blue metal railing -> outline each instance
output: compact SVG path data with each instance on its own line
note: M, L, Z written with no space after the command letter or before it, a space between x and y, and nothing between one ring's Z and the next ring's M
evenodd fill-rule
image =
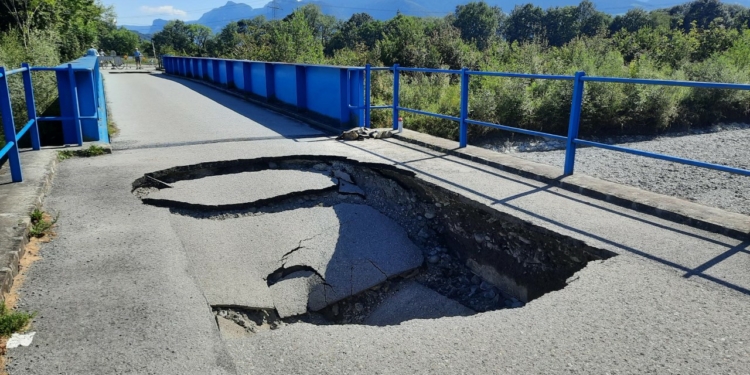
M0 151L0 160L7 155L13 182L22 182L23 178L18 141L29 133L32 150L40 150L39 123L54 121L72 121L74 125L75 141L79 146L83 145L83 139L82 120L101 120L99 115L93 116L81 116L79 98L80 93L75 76L77 72L89 72L94 92L85 94L86 96L93 95L90 99L99 100L103 94L103 90L97 90L98 80L99 80L97 68L91 69L76 67L71 64L58 67L31 67L25 62L20 69L8 70L0 65L0 111L6 145ZM66 82L70 89L70 98L72 102L68 111L73 116L45 117L38 117L31 75L32 71L52 71L58 74L66 74L67 78ZM8 78L12 75L22 73L28 121L17 133L14 119ZM95 107L100 107L102 103L96 103Z
M596 82L653 85L674 86L711 89L723 89L750 90L750 84L740 84L709 82L661 80L586 76L584 72L577 72L574 76L559 75L472 71L465 68L461 70L450 70L419 68L402 68L397 64L392 67L372 67L368 65L363 68L352 68L351 70L364 71L365 87L364 106L351 106L349 107L364 110L365 126L370 126L370 111L376 109L393 109L393 130L397 129L400 111L435 117L459 122L459 147L466 147L468 142L468 124L495 128L506 131L558 140L567 142L563 174L572 175L575 168L576 149L578 145L600 148L694 166L742 175L750 176L750 170L726 166L635 149L578 139L579 133L581 110L583 105L585 82ZM514 78L573 81L573 91L567 136L558 135L469 119L469 84L470 76L486 76ZM461 97L459 117L423 111L418 109L401 107L399 99L400 79L400 71L460 75ZM388 105L371 106L371 75L372 71L393 71L393 103Z
M0 159L7 155L10 165L12 181L17 182L23 181L18 144L18 140L31 130L30 135L33 150L40 150L40 145L38 125L31 76L31 67L27 64L23 64L22 68L9 71L4 67L0 67L0 112L2 116L3 128L6 144L0 152ZM8 77L18 73L22 73L29 121L17 134L15 124L12 109L11 98L8 81Z

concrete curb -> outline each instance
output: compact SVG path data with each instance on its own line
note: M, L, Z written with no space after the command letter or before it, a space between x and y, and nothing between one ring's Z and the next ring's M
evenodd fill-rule
M0 301L4 301L4 294L9 293L15 277L19 272L19 264L25 253L25 247L28 243L31 226L30 213L36 208L42 207L45 198L51 190L59 161L57 151L73 151L86 149L92 145L101 146L106 154L112 154L111 144L88 142L81 146L57 148L45 148L41 151L32 151L22 154L22 167L24 171L25 181L21 183L12 183L0 186L0 224L4 228L0 233L0 290L3 294ZM7 165L3 169L7 172Z
M469 146L463 149L459 148L457 142L404 129L404 133L394 134L394 138L464 159L493 167L501 170L546 183L560 188L668 220L742 240L750 239L750 216L725 211L676 198L647 191L634 187L619 184L580 174L564 177L560 168L537 163L477 147Z
M339 128L310 118L305 116L303 111L298 113L287 109L282 106L277 105L264 101L255 99L237 91L226 88L203 80L164 73L160 73L170 77L202 84L222 92L242 99L251 103L262 107L278 114L307 124L316 129L320 130L329 135L339 135L344 129Z
M57 155L54 151L44 167L44 171L41 178L34 181L25 181L21 187L16 188L27 190L21 194L27 201L14 205L15 211L11 213L3 212L4 218L17 222L12 226L6 229L0 236L0 257L3 261L0 266L0 290L3 294L0 298L4 302L4 294L10 292L15 277L19 271L19 264L25 253L25 247L28 243L31 226L30 214L34 208L42 206L44 199L51 189L58 162ZM10 188L16 187L11 183Z

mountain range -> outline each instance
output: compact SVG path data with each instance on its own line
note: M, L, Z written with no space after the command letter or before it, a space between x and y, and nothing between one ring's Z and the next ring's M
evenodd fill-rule
M185 21L189 24L200 24L210 27L214 32L218 32L230 22L264 16L269 19L282 18L293 12L297 7L309 4L315 4L321 7L323 13L345 20L355 13L367 13L376 19L385 20L392 18L399 12L403 14L424 17L442 17L454 11L457 5L465 4L470 0L307 0L277 0L261 8L254 8L247 4L229 1L223 6L211 10L201 16L198 20ZM617 0L592 0L598 10L613 14L625 13L629 9L639 7L648 10L671 7L686 2L678 0L658 0L654 3L650 0L634 0L630 2L625 2ZM145 26L122 25L128 29L143 34L153 34L162 30L168 20L156 19L151 25ZM581 0L537 0L531 2L543 8L559 6L577 5ZM501 7L506 13L511 11L514 6L524 4L531 1L513 0L514 1L486 0L488 4ZM733 1L746 6L750 5L750 0Z

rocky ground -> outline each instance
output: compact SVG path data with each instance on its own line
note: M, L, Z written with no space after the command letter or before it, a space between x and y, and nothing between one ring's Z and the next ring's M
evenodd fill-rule
M666 195L675 196L698 203L739 213L750 215L750 177L722 172L595 148L583 148L578 151L576 161L576 172L632 186ZM732 125L712 128L708 130L670 135L648 139L643 137L596 139L600 142L617 144L621 146L746 169L750 169L750 125ZM564 152L558 142L526 141L513 143L507 141L483 146L522 158L563 168Z

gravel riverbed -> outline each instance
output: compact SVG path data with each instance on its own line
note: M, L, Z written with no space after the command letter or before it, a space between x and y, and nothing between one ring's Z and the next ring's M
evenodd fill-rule
M596 148L579 148L576 159L576 172L666 195L679 197L687 200L733 212L750 215L750 177L643 157ZM665 136L645 141L620 143L613 142L621 146L746 169L750 169L750 127L742 125L721 128L708 132ZM509 142L499 146L485 145L484 147L494 149L521 158L562 168L564 161L564 150L536 151L547 148L555 148L559 145L553 143L525 142L509 146ZM534 150L529 153L522 150ZM606 140L598 140L610 143Z

